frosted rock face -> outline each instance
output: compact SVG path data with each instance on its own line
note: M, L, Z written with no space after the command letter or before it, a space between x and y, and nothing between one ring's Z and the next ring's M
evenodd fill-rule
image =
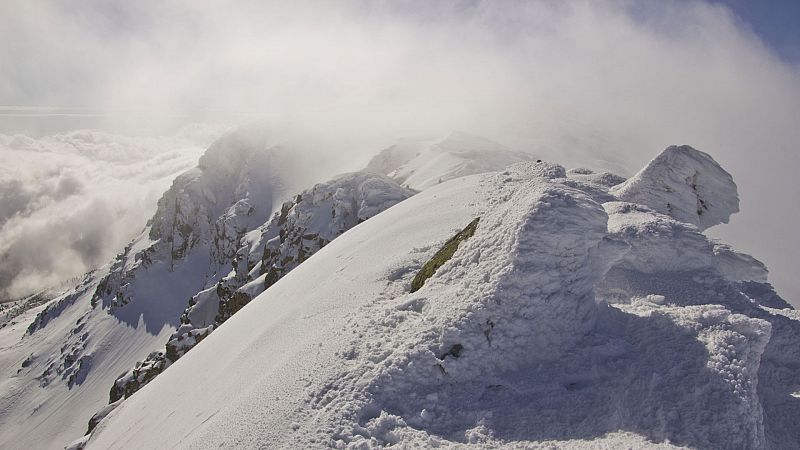
M237 265L240 278L249 276L250 281L260 275L276 270L281 276L347 230L413 195L415 191L402 187L388 177L367 173L344 174L326 183L320 183L294 197L292 201L284 203L272 220L247 236L244 242L245 247L240 254L241 263Z
M180 350L173 352L173 360L182 355L197 342L193 337L194 330L218 326L234 314L251 300L334 239L351 228L413 195L414 191L400 186L388 177L366 173L354 173L343 175L295 195L291 201L285 202L271 220L244 237L234 263L235 271L221 280L215 287L202 291L193 297L182 318L183 324L170 340L168 347L172 346Z
M735 212L735 185L715 182L728 174L696 150L673 148L630 181L610 190L617 177L581 169L568 172L556 164L521 162L497 172L459 178L428 188L343 234L261 294L177 363L100 424L87 448L105 448L121 442L133 449L160 446L257 448L265 443L286 448L468 447L485 448L797 448L800 434L794 422L800 413L800 315L785 307L767 283L763 264L705 236L699 229ZM268 274L287 258L296 258L335 224L336 198L351 199L341 204L345 216L356 210L349 189L340 186L341 197L320 186L283 207L273 222L247 235L236 271L222 288L257 295ZM687 221L673 205L700 205L704 212ZM434 267L420 288L412 290L414 278L426 267ZM203 291L195 305L212 305L217 291ZM456 235L464 236L446 258L440 255ZM206 324L212 315L190 312L190 321ZM314 217L328 217L322 228ZM665 164L674 157L676 170ZM473 223L469 237L462 233Z
M150 240L159 240L169 244L171 261L181 260L195 246L204 244L210 247L212 263L225 264L235 253L238 241L244 233L263 223L272 211L274 201L280 194L284 180L276 160L284 159L279 147L269 148L265 136L260 133L239 132L228 134L213 144L200 159L198 167L178 177L159 202L157 211L152 221L149 234Z
M164 352L154 352L128 372L117 379L111 391L111 403L122 397L127 398L180 358L253 299L331 241L349 229L413 195L414 191L403 187L383 175L351 172L302 192L283 204L270 220L246 235L240 235L227 246L239 251L230 259L233 270L212 286L202 290L191 297L189 304L181 316L181 325L170 337ZM235 203L222 218L236 219L235 211L240 203Z
M112 263L109 273L101 282L92 301L114 310L139 299L169 305L170 317L176 306L184 309L186 300L201 289L212 286L229 273L243 236L265 222L273 211L275 204L287 196L286 190L302 182L303 178L291 151L271 144L263 131L244 128L227 134L214 143L200 159L198 166L178 176L159 201L157 210L145 229ZM169 318L174 324L179 314Z
M611 193L620 200L649 206L656 211L670 216L680 221L693 224L702 230L721 223L727 223L731 215L739 211L739 202L737 188L730 174L726 171L710 156L689 146L670 146L654 159L643 169L627 181L611 189Z

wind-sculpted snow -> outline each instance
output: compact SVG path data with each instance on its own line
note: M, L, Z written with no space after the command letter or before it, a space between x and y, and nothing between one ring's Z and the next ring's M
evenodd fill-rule
M617 176L581 170L567 172L555 164L525 162L504 171L455 179L429 188L340 236L261 294L163 374L101 421L87 448L204 447L371 448L390 446L405 448L465 446L519 448L796 448L800 440L795 421L800 414L800 316L770 289L763 264L705 236L676 209L659 211L657 202L644 205L615 197ZM448 241L472 222L478 226L414 293L411 279ZM738 201L734 193L720 199L700 189L710 218ZM729 178L709 157L711 173L697 174L704 186L724 186ZM681 150L692 159L700 152Z
M638 271L651 274L667 272L704 270L712 268L731 281L753 281L766 282L767 272L763 264L751 257L734 251L729 246L711 241L694 226L656 212L646 206L616 201L602 204L610 217L608 229L610 237L627 243L630 247L623 257L615 264L620 267L634 268Z
M613 188L612 192L619 200L646 205L661 213L669 215L683 222L694 224L702 230L721 223L728 223L730 215L739 211L737 188L730 174L721 167L707 154L686 146L671 146L654 159L642 170L624 183Z
M609 173L511 157L513 164L488 174L459 175L494 170L510 154L483 141L456 134L432 147L406 142L372 160L369 173L348 174L297 194L267 217L260 208L285 194L288 185L279 148L253 153L253 141L234 136L208 152L197 168L180 177L163 197L152 223L110 266L86 277L79 288L17 319L27 323L38 313L26 337L3 352L0 369L18 375L4 380L0 411L31 410L30 420L4 415L0 445L51 446L28 429L58 427L51 435L78 437L89 426L91 434L75 441L74 448L257 448L495 447L514 448L797 448L800 442L800 315L773 291L762 263L702 234L702 228L724 222L739 207L735 184L710 156L687 147L670 147L630 181ZM73 410L84 412L77 427L53 420ZM0 336L24 335L26 327L10 322ZM426 189L415 195L396 181Z

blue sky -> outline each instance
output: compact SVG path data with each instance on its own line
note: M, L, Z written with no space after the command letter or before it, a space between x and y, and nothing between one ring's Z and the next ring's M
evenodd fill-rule
M796 64L800 63L800 0L717 0L713 3L725 4L741 19L749 23L755 33L780 55L784 58Z

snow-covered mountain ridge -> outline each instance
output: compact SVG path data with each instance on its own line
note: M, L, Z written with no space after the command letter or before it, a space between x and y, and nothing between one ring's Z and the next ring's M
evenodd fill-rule
M800 316L770 288L764 264L702 234L704 229L727 221L739 208L736 184L711 157L690 147L670 147L629 180L610 173L562 167L461 132L429 142L403 140L374 157L366 170L320 182L295 155L263 134L235 132L211 146L198 165L175 180L146 229L110 265L81 278L74 289L19 314L0 328L0 370L0 448L58 448L91 429L76 445L93 448L230 447L415 447L477 445L481 447L597 447L794 448L800 440L793 424L799 415Z
M701 230L726 221L739 208L736 187L729 175L705 154L686 146L669 148L628 181L582 169L568 172L556 164L524 161L497 172L444 180L345 232L257 296L174 365L100 421L86 448L224 447L343 448L466 446L520 448L643 448L794 448L800 445L800 433L794 424L800 413L800 317L766 284L766 269L759 262L705 236ZM472 223L477 224L414 293L411 281L444 244Z
M266 222L275 207L312 181L316 172L300 166L293 151L271 143L263 132L246 128L228 134L215 142L201 159L198 167L180 175L159 202L158 208L145 230L124 249L111 264L87 275L72 289L48 303L34 307L17 316L0 334L0 366L8 376L0 380L5 394L0 399L0 446L19 448L59 448L74 436L85 432L89 418L108 403L110 389L116 379L153 351L162 347L181 323L180 318L190 298L199 291L213 285L231 271L241 236Z
M26 301L9 310L7 327L0 336L0 365L9 376L0 381L8 395L0 398L0 446L35 448L59 448L85 431L92 414L99 412L96 420L111 409L107 404L131 394L152 379L259 292L344 231L415 193L380 174L357 173L341 176L300 192L314 181L319 168L308 167L309 157L296 149L273 143L262 131L246 128L225 135L213 144L201 158L198 166L177 177L168 191L164 193L148 226L106 267L86 275L67 293L41 302Z
M441 139L402 139L393 145L384 149L369 161L366 171L385 174L403 185L414 189L421 190L457 177L500 170L516 162L535 160L534 155L516 151L488 139L461 132L453 132Z
M215 284L193 295L181 317L181 325L170 337L164 352L153 352L134 368L117 379L111 391L110 403L130 396L183 355L254 298L331 241L350 228L414 194L411 190L401 187L386 177L364 173L354 173L340 176L326 183L320 183L285 202L271 220L239 238L241 245L231 263L233 270Z

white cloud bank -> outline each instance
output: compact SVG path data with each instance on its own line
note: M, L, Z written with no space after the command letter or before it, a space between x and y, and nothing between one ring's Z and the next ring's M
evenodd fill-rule
M17 297L52 286L106 263L142 228L155 210L156 201L177 174L195 165L208 140L207 134L183 133L175 137L155 139L131 138L90 131L78 131L42 139L0 135L0 265L0 298Z
M780 59L724 7L696 1L605 1L321 2L203 1L71 2L12 0L0 16L0 50L5 64L0 80L0 102L9 105L68 105L106 111L108 124L131 117L175 121L215 118L230 120L258 118L317 138L356 166L393 137L412 134L441 134L452 129L466 130L569 164L611 164L630 174L669 144L689 144L712 154L735 178L740 187L742 213L713 232L767 262L773 280L788 300L800 303L800 287L794 272L800 241L797 233L800 159L800 69ZM83 199L85 184L71 182L68 170L38 188L50 198ZM11 209L27 191L8 196Z

